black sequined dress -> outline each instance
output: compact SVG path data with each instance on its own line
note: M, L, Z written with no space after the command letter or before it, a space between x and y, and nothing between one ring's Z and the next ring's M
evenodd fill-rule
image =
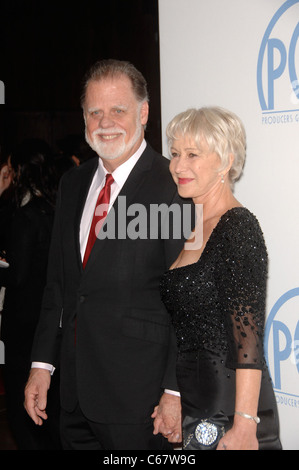
M267 272L267 253L262 232L255 216L245 208L237 207L226 212L220 219L210 237L198 262L168 271L161 280L161 291L162 299L171 315L177 338L178 351L177 376L182 402L183 415L204 419L214 416L220 412L232 417L235 410L235 370L246 368L263 370L258 414L262 418L257 430L261 441L273 441L279 448L277 407L268 370L264 359L263 342ZM262 445L267 449L267 443Z

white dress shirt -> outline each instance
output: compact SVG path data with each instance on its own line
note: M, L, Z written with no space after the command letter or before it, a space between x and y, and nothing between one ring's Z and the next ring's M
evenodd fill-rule
M105 168L101 159L99 158L98 168L95 174L89 190L81 220L80 229L80 246L82 261L83 259L89 234L90 228L98 196L105 183L106 176L108 172ZM137 152L121 165L114 170L112 174L114 181L111 186L110 202L108 210L109 211L135 165L146 147L146 142L144 139Z

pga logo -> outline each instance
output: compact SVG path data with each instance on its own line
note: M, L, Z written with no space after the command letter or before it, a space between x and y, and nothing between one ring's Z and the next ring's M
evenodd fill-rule
M295 393L299 395L299 297L299 288L295 288L287 292L279 298L273 307L269 315L266 323L264 345L266 358L271 374L274 389L281 391L284 384L295 388ZM285 377L289 377L286 382Z
M261 45L258 58L257 73L257 85L260 104L263 112L276 110L275 95L275 90L280 82L284 82L284 86L287 92L284 102L283 110L287 110L290 106L295 105L299 108L299 83L297 71L299 75L299 57L298 46L296 52L296 48L299 38L299 0L288 0L280 7L271 20L265 32Z

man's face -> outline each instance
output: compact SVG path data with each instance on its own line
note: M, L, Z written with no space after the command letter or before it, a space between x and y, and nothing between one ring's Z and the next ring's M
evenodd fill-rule
M117 78L109 78L98 81L91 81L87 87L85 100L84 111L85 123L86 127L85 131L86 139L89 144L104 161L104 165L114 169L133 155L140 145L144 136L144 131L143 126L147 123L148 115L148 102L138 102L134 94L130 80L124 75Z

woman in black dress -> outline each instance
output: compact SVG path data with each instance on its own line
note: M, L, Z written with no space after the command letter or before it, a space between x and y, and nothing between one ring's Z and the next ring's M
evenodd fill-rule
M181 395L183 426L183 445L185 449L249 450L258 449L280 449L277 408L269 374L264 358L263 343L267 273L267 253L262 232L255 216L238 202L232 192L233 183L241 174L245 159L245 132L240 119L231 112L218 108L203 108L198 110L192 109L178 115L168 125L167 134L171 157L170 170L177 185L180 196L193 199L199 215L195 231L171 269L164 276L161 283L162 298L171 316L176 333L178 346L177 377Z

